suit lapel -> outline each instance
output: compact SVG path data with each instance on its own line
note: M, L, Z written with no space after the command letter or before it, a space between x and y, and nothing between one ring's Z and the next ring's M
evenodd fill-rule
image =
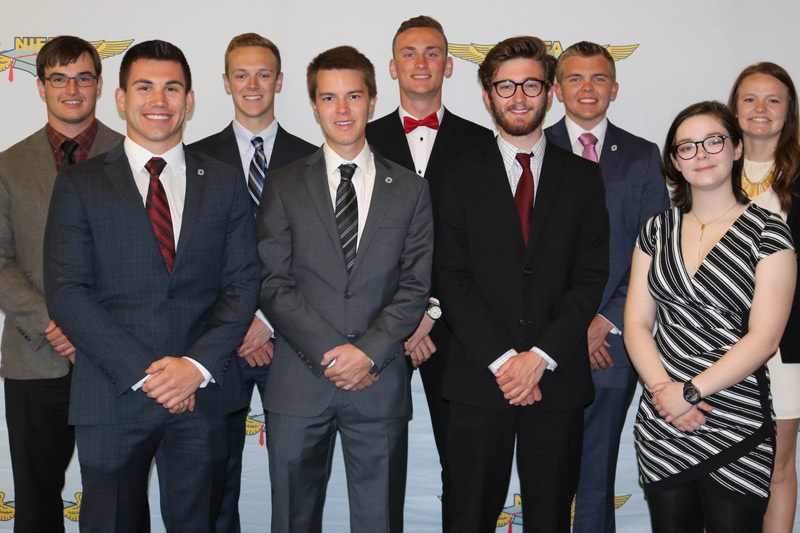
M279 124L273 146L268 171L281 168L290 162L296 159L292 153L290 153L289 147L284 145L286 141L286 132Z
M564 160L560 151L556 148L550 149L546 147L534 205L526 256L530 255L543 231L544 226L553 203L553 199L560 184L560 177L563 172Z
M192 235L192 229L196 226L195 221L206 194L207 178L205 174L205 170L201 167L201 160L189 152L185 152L186 166L186 187L180 236L178 240L178 245L176 251L175 268L179 267L179 262L182 256L181 252L188 244Z
M36 133L35 142L30 142L26 163L29 174L37 183L42 193L42 197L46 198L50 197L53 189L55 178L58 172L52 150L47 136L46 129L44 127Z
M447 148L455 133L452 121L447 119L452 115L445 107L442 121L436 135L433 147L424 173L427 175L430 169L436 168L442 161Z
M603 143L603 147L599 162L604 182L607 184L608 182L606 177L617 176L616 169L622 160L624 148L617 144L620 142L618 132L618 128L609 122L607 128Z
M374 158L376 172L370 206L363 232L360 238L354 265L352 269L351 274L356 272L378 229L391 203L395 187L390 164L384 159L375 153Z
M487 216L498 216L500 232L504 228L511 235L514 242L518 244L520 249L524 249L524 240L519 217L509 183L505 166L498 147L494 143L493 148L481 154L479 160L488 161L484 176L478 178L486 185L478 190L485 193L482 200L486 205Z
M306 161L306 168L302 177L304 181L315 209L341 262L342 268L344 268L344 256L340 239L338 233L327 177L327 169L323 151L321 148Z
M391 116L390 127L386 132L386 136L390 142L383 145L389 145L394 147L393 151L386 153L382 153L381 155L395 162L408 169L415 169L415 165L408 144L408 140L405 133L402 120L399 117L399 107Z

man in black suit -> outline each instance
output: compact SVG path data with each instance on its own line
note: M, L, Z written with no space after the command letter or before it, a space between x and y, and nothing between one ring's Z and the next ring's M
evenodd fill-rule
M452 75L453 63L447 52L447 40L440 23L429 16L417 16L402 23L394 36L389 67L392 78L398 81L400 92L400 105L398 109L367 124L367 141L383 155L424 177L430 185L434 211L436 210L440 180L446 161L469 154L470 150L493 137L490 130L453 114L442 105L442 89L444 78ZM415 367L419 366L429 408L434 436L442 470L442 523L444 532L449 529L447 507L450 485L446 456L446 439L449 404L442 396L442 385L448 350L450 332L445 320L440 319L443 315L434 285L430 304L416 330L406 343L405 348Z
M226 92L232 96L235 110L235 119L220 132L192 144L187 148L210 156L243 171L243 178L248 185L254 213L260 202L262 170L273 171L316 151L317 147L287 132L275 119L274 104L275 94L281 91L283 76L279 49L273 42L255 33L245 33L231 39L225 54L225 70L223 80ZM229 415L229 430L230 452L226 475L226 483L222 506L216 529L223 532L240 532L238 504L241 486L242 458L245 441L245 425L254 386L258 386L260 396L263 397L273 353L272 326L259 309L254 317L242 343L237 350L244 383L243 391L245 407Z
M608 121L605 114L618 89L614 60L605 48L595 43L579 42L566 49L557 60L555 94L565 104L566 116L545 131L548 139L558 146L600 164L606 191L606 201L610 222L610 255L609 276L600 305L588 329L588 348L596 399L584 412L584 441L573 528L574 533L615 532L614 485L620 437L636 385L637 376L627 356L621 334L623 312L627 291L632 254L641 227L653 215L668 208L669 203L665 181L660 169L660 155L656 145L623 130Z
M527 531L569 532L570 506L578 478L584 407L592 400L593 392L587 350L587 328L597 308L608 273L608 219L599 167L545 141L541 126L551 99L556 61L536 37L515 37L501 42L489 52L479 70L485 104L490 107L500 133L498 138L448 166L442 182L435 255L439 293L454 335L445 376L444 395L451 403L447 442L451 477L451 532L493 532L506 497L515 444Z
M127 119L126 139L105 155L61 170L54 187L45 234L44 279L48 310L76 346L69 421L74 424L83 485L80 524L84 531L138 532L148 528L147 486L154 456L162 482L161 505L168 531L213 531L221 499L228 448L226 434L228 413L241 407L241 375L234 354L254 314L258 293L258 266L253 230L253 217L244 182L231 167L183 149L182 136L185 115L192 110L191 72L182 51L163 41L146 41L131 48L122 59L116 103Z

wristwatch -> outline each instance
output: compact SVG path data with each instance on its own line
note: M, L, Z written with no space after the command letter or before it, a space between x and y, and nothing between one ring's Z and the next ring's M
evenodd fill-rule
M433 304L428 307L426 311L427 316L433 320L436 321L440 319L442 315L442 310L439 305Z
M692 405L697 405L702 399L701 393L697 387L690 381L685 382L683 388L683 396L684 400Z

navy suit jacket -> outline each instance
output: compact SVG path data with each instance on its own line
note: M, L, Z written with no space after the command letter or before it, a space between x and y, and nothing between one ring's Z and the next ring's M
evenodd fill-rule
M216 416L240 407L240 365L230 364L255 311L258 292L258 261L254 241L253 218L245 183L231 168L214 160L186 151L186 192L182 223L172 275L168 274L140 193L136 187L122 143L106 154L62 170L55 183L46 227L44 277L48 311L77 347L70 405L70 424L103 424L147 421L164 412L164 408L132 387L141 380L149 364L165 356L192 357L210 372L215 382L196 392L196 411L181 416Z
M599 162L606 192L606 206L609 214L610 236L609 275L597 313L603 316L621 330L633 251L637 237L644 223L651 217L669 207L669 200L665 181L660 169L660 155L656 145L621 129L609 122ZM545 130L548 140L566 150L572 151L564 117L558 122ZM609 350L616 367L631 366L623 344L619 343L619 350Z

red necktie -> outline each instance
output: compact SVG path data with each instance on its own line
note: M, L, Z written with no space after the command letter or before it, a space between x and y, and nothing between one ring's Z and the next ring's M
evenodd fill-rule
M437 113L434 112L421 120L417 120L408 116L403 116L404 128L406 134L414 131L417 127L424 126L435 130L439 130L439 122Z
M517 187L514 198L518 214L525 243L527 246L533 207L534 193L534 185L533 176L530 167L530 162L532 154L520 152L516 154L516 160L522 165L522 174Z
M166 161L158 157L152 157L145 166L150 176L150 180L146 203L146 208L168 272L171 276L175 258L174 232L167 198L163 185L160 181L160 175L166 165Z

